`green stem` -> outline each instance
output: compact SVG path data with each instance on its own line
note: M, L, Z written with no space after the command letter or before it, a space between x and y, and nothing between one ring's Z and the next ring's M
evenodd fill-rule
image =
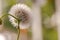
M17 20L20 20L14 16L10 14L7 14L13 17Z
M4 15L0 17L2 18L8 15L9 14L2 14Z
M17 40L19 40L20 34L20 30L19 23L20 21L18 19L18 33Z
M17 20L20 20L14 16L10 14L5 14L0 18L2 18L9 15L13 17Z

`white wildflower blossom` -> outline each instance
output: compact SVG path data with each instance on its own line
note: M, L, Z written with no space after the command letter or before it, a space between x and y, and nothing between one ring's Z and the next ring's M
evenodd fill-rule
M12 7L9 12L9 14L10 14L20 19L21 19L20 26L19 24L20 28L21 29L26 29L30 27L28 26L31 26L32 15L31 10L27 5L23 4L17 4L13 6ZM9 16L10 23L11 22L14 26L15 27L19 26L18 25L17 20L11 16Z

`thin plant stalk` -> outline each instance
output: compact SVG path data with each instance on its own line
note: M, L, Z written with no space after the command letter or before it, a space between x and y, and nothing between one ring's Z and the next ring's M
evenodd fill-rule
M20 34L20 29L19 25L20 21L18 19L18 33L17 40L19 40Z
M9 15L16 19L16 20L20 20L14 16L10 14L5 14L2 16L0 17L2 18Z

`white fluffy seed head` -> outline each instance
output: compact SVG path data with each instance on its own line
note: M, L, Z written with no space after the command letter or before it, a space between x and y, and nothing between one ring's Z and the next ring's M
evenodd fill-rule
M24 4L17 4L13 6L12 7L9 12L9 14L10 14L20 19L21 19L20 26L19 24L20 28L21 29L25 29L29 28L30 24L31 25L32 16L31 12L32 13L31 9L26 5ZM10 22L15 26L13 27L17 27L18 25L17 20L14 18L10 16L9 17Z

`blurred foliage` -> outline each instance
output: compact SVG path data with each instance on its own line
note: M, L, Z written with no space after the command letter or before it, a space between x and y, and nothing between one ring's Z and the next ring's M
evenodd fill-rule
M52 16L52 15L55 11L55 0L46 0L48 1L45 6L44 6L41 8L42 12L42 22L47 18ZM57 31L54 29L49 29L45 28L45 27L42 23L43 27L43 34L44 40L57 40ZM14 26L10 23L12 22L9 22L8 16L7 16L3 18L3 23L5 28L9 30L17 32L17 29L13 27ZM6 6L5 8L4 6L3 13L3 14L8 13L12 5L16 4L16 1L18 0L5 0L7 5ZM27 4L30 8L32 4L31 0L26 0L25 4ZM29 35L31 35L31 32L29 32Z
M42 7L42 14L43 20L48 17L52 17L50 16L54 13L55 9L55 4L54 0L46 0L48 1L45 6Z
M45 19L49 18L54 14L55 10L55 0L46 0L48 1L45 6L42 7L42 23ZM57 40L57 33L56 29L53 28L49 29L45 28L44 24L42 24L43 26L43 32L44 36L43 34L44 40Z
M43 34L44 40L57 40L57 30L54 30L52 27L51 29L43 28Z
M27 4L30 8L32 4L32 1L30 0L26 0L25 4Z

